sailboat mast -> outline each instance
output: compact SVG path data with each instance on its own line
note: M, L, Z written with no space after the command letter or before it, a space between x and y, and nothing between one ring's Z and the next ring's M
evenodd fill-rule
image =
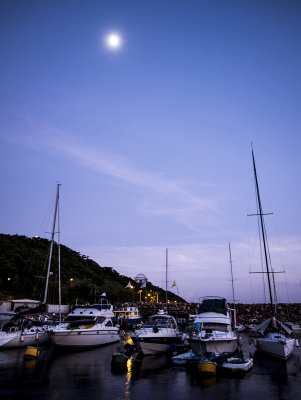
M236 315L235 298L234 285L233 270L232 263L231 246L229 241L229 254L230 260L231 278L232 287L233 309L233 322L232 322L234 329L236 326Z
M234 307L235 310L235 300L234 285L233 272L232 263L231 248L230 241L229 244L229 250L230 262L231 274L232 290L232 295Z
M51 236L51 240L49 256L48 265L47 271L46 280L45 290L43 303L45 304L47 300L48 287L50 270L52 254L54 240L55 228L57 216L58 203L59 199L59 188L60 184L57 184L57 190L55 208L54 215L52 232Z
M267 251L266 236L264 226L264 221L261 202L259 191L259 187L258 182L256 169L255 160L253 149L252 148L252 153L253 165L255 180L256 185L256 189L258 204L261 228L262 238L264 249L265 261L267 273L269 292L270 298L270 302L272 310L273 315L275 316L275 312L273 304L273 299L272 294L270 277L269 264L268 260Z
M58 276L59 294L59 322L63 321L62 320L61 300L61 261L60 242L60 216L59 201L58 203L58 211L57 209L58 217Z
M168 296L167 292L168 282L168 250L166 247L166 311L168 307Z

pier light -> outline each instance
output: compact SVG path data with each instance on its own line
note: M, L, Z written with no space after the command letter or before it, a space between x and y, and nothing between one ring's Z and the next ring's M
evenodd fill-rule
M12 279L9 277L8 276L7 281L10 281Z
M70 278L70 282L73 282L74 279L72 278Z

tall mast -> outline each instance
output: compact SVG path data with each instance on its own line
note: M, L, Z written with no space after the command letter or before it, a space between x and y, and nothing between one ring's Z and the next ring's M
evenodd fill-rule
M258 182L254 155L253 148L252 150L252 155L254 172L256 187L257 198L259 211L261 230L262 238L264 249L265 262L266 266L266 271L267 275L269 292L270 298L270 302L273 315L274 316L275 316L275 312L273 304L273 300L271 286L270 274L268 258L267 251L266 235L264 225L264 220L263 216L262 207L259 191L259 187Z
M167 292L168 282L168 250L166 247L166 311L168 307L168 296Z
M233 313L233 320L232 324L235 329L236 327L236 313L235 300L234 283L233 272L232 263L231 248L230 241L229 244L229 254L230 260L231 277L232 289Z
M47 272L46 279L46 283L44 297L43 303L45 304L47 301L48 286L50 270L52 254L54 240L55 228L57 216L58 203L59 199L59 188L60 184L57 184L57 190L55 208L54 215L52 232L51 236L51 240L49 256Z
M61 261L60 242L60 216L59 201L58 203L58 211L57 209L58 217L58 275L59 293L59 322L63 321L62 320L61 301Z
M229 241L229 250L230 262L231 274L232 290L232 295L234 307L235 310L235 300L234 285L233 272L232 263L231 250L231 246Z

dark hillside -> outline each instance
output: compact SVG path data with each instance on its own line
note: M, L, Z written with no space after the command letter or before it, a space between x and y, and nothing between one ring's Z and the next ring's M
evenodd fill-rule
M45 278L47 269L50 244L49 240L40 238L29 238L24 236L0 234L0 301L9 297L18 298L27 298L43 300L45 287ZM89 295L95 287L98 293L106 292L112 301L124 302L128 301L139 300L138 290L140 285L135 283L132 278L121 275L111 267L102 267L88 257L61 245L61 271L62 303L69 304L89 301ZM48 303L58 303L58 252L56 243L54 243L51 267L52 274L49 279ZM154 286L148 282L145 290L159 293L159 300L164 301L165 293L161 288ZM175 300L185 302L183 299L169 292L168 297L171 301ZM130 279L135 286L135 291L125 288Z

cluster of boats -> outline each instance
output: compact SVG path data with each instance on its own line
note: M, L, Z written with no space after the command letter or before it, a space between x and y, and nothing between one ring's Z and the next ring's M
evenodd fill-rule
M162 310L151 316L143 323L137 307L126 306L114 311L113 306L104 293L92 305L76 305L63 321L59 322L55 325L43 324L38 320L30 319L22 313L14 315L9 321L4 324L0 333L0 349L34 346L39 347L43 344L50 341L55 346L61 348L86 348L104 345L120 341L123 333L121 327L129 329L129 334L136 351L146 356L165 353L171 354L173 363L180 365L196 362L203 366L214 364L233 372L246 372L252 368L253 364L252 357L246 359L242 357L242 344L239 333L234 323L233 313L229 308L225 298L215 297L204 297L200 303L198 312L191 324L187 326L185 330L180 329L175 317ZM298 344L289 327L272 317L263 323L253 328L250 332L256 348L260 352L285 360L291 356L294 350L294 346Z

